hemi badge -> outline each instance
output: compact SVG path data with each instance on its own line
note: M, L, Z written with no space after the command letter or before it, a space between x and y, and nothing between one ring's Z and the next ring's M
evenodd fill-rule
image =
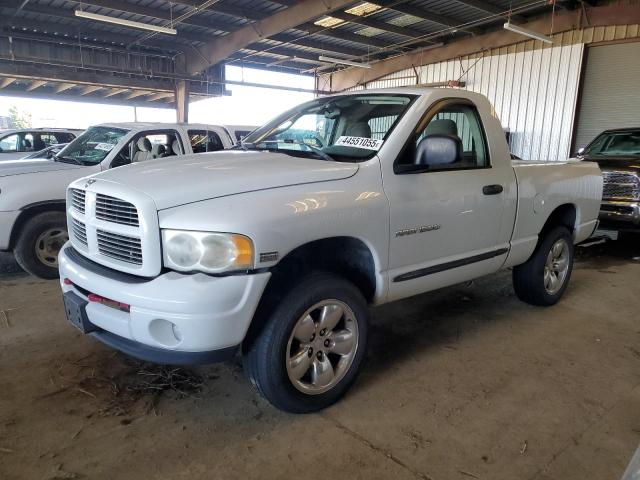
M260 253L260 262L262 263L273 262L278 260L279 253L276 251L272 252L264 252Z

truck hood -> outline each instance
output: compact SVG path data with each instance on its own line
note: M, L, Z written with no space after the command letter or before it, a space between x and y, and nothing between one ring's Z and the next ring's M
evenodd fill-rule
M27 160L10 160L0 161L0 177L25 174L63 170L82 168L82 166L68 163L58 162L48 159L29 159Z
M223 152L193 154L180 157L172 157L140 163L103 172L94 177L97 182L105 181L114 182L139 191L151 197L159 210L219 197L255 191L301 184L338 180L350 177L358 171L358 164L331 162L319 159L302 158L274 152L238 151L225 151Z
M611 169L634 172L640 172L640 158L636 157L585 157L583 160L598 163L602 170L607 170Z

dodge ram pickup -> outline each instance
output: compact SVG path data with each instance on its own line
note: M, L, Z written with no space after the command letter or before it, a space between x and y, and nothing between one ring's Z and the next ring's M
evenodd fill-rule
M235 144L237 133L251 131L250 127L148 123L139 122L104 124L91 127L67 146L49 157L6 161L0 155L0 251L13 251L15 258L25 271L42 278L58 278L57 253L68 238L65 210L65 193L67 185L74 180L100 171L134 163L167 157L173 157L167 161L176 161L176 156L231 148Z
M354 381L367 351L369 308L513 267L514 290L519 298L534 305L554 305L564 293L572 273L574 245L588 238L596 227L602 191L602 176L596 163L578 161L551 163L512 161L503 132L488 100L479 94L455 89L402 88L354 92L316 99L287 112L244 138L242 144L229 151L138 165L109 171L73 182L66 193L70 240L60 252L60 278L67 319L83 332L116 349L145 360L174 364L196 364L223 360L240 352L249 381L275 406L291 413L320 410L339 399Z

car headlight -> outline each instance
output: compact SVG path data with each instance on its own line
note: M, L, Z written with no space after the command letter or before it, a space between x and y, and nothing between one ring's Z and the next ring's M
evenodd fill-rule
M235 234L174 230L162 229L163 257L165 267L180 271L201 271L207 273L218 273L236 270L245 270L253 268L253 245L251 240L246 236Z

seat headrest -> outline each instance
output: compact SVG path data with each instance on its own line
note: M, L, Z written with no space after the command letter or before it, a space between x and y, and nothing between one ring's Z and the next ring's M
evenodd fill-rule
M150 140L146 137L142 137L138 139L137 144L137 148L141 151L149 152L152 150L152 146Z
M425 130L426 135L438 134L449 135L458 135L457 125L453 120L449 119L437 119L431 121L427 126Z
M182 151L180 147L180 143L177 139L173 141L171 145L171 148L174 154L178 155L182 153Z
M345 136L349 136L365 138L371 138L371 129L369 125L365 122L357 122L347 126L345 133Z
M164 155L167 151L167 150L166 146L162 144L158 144L157 146L157 150L156 155L161 156L159 155Z

